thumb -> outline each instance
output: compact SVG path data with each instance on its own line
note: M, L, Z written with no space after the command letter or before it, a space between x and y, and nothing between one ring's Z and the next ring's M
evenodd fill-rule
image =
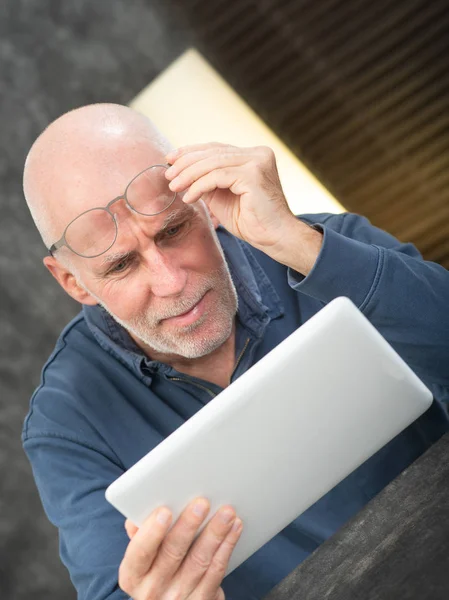
M132 539L138 530L139 528L133 523L128 519L125 522L125 528L129 538Z
M220 587L217 591L217 593L214 599L215 600L225 600L225 594L222 588Z

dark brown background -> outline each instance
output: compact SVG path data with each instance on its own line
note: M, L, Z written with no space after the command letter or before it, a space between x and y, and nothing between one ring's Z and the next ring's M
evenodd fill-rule
M69 109L94 101L127 103L189 45L195 44L348 209L367 215L376 224L405 240L415 241L426 257L449 265L448 86L449 11L447 1L403 0L294 0L195 0L127 0L61 2L54 0L4 0L0 5L0 270L0 596L12 600L76 598L64 569L58 561L56 533L44 517L20 440L21 425L42 366L62 326L78 310L45 271L41 263L44 250L25 207L21 189L21 173L25 155L35 137L52 120Z
M415 242L427 258L449 266L449 5L448 0L375 0L178 0L176 4L183 7L206 55L340 201L348 210L363 214L401 239Z

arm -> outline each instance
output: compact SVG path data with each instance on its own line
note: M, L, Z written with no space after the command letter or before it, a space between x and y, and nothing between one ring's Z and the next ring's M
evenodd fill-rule
M56 436L37 436L27 438L24 442L24 448L29 459L45 511L49 519L59 530L61 560L67 568L80 600L124 600L129 598L118 586L118 568L126 549L129 540L124 527L125 518L105 500L104 493L107 486L124 472L102 448L93 448L78 441Z
M446 307L449 294L449 274L441 266L423 261L413 246L402 244L386 233L373 227L364 219L355 215L328 215L323 221L322 233L295 217L289 209L279 181L274 153L266 147L242 148L211 143L181 148L167 155L166 160L173 165L166 173L171 189L182 194L184 202L191 203L203 200L217 220L233 234L290 268L290 283L297 290L325 303L340 295L349 296L426 383L448 387L449 383L449 312Z
M139 529L127 520L125 529L125 518L107 502L104 495L108 485L124 471L104 451L76 440L54 435L38 435L24 439L24 447L30 460L37 485L48 518L59 529L61 558L68 570L80 600L125 600L131 596L136 600L173 597L210 600L224 600L224 593L220 586L233 550L241 534L242 524L231 507L223 506L212 518L195 541L195 537L209 510L206 499L198 499L188 506L170 530L171 514L166 508L156 509ZM167 519L161 517L167 513Z
M410 244L403 244L389 234L371 225L366 218L353 214L304 216L300 218L323 232L323 242L312 269L305 277L290 258L289 247L300 247L303 243L303 223L299 222L296 241L293 236L286 238L284 252L278 260L289 267L289 283L296 290L326 303L339 296L346 296L351 299L422 379L445 387L449 385L449 312L447 305L449 294L449 272L440 265L423 260L416 248Z

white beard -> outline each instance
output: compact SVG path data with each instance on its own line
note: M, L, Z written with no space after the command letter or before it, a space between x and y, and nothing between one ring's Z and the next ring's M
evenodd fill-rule
M133 336L145 344L149 349L162 354L175 354L188 359L199 358L211 353L222 345L231 335L235 316L238 308L238 296L222 248L215 230L209 220L211 231L224 263L217 269L202 277L200 281L194 297L186 297L179 299L163 314L156 314L150 311L136 316L129 320L125 321L116 316L98 297L85 287L81 281L77 281L112 317L119 324ZM159 330L157 326L161 319L179 315L193 307L210 288L218 293L218 300L213 307L213 313L208 311L193 323L176 331L169 331ZM195 333L203 328L203 334Z

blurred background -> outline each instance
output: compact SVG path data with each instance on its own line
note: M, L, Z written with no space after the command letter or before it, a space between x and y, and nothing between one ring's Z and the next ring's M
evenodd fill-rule
M163 129L166 122L175 145L188 139L183 127L201 99L208 106L214 134L231 122L239 131L248 126L249 139L273 141L283 169L283 182L295 171L296 183L289 191L289 200L298 213L347 210L363 214L402 240L414 242L427 259L449 266L449 6L446 0L164 0L78 0L72 3L53 0L3 0L0 5L0 341L0 594L2 599L69 600L76 597L65 569L59 562L57 534L43 513L27 461L21 448L20 435L32 391L38 385L41 369L62 327L79 310L42 267L44 248L27 211L21 188L22 167L27 151L38 134L56 117L73 108L93 102L132 103L137 109L157 114L156 121ZM162 114L157 113L163 98L168 98ZM231 104L220 105L225 96Z

